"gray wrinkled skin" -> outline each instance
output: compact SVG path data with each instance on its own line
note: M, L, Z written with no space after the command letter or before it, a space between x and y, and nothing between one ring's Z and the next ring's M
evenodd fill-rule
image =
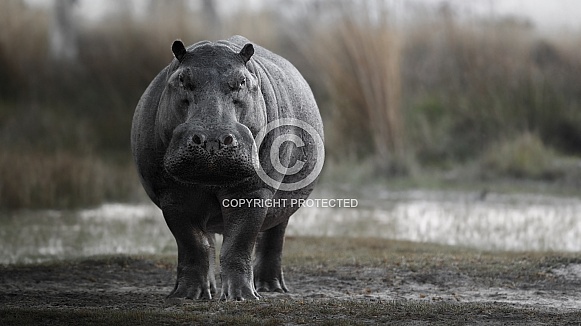
M284 235L289 218L299 207L261 207L252 205L235 208L222 206L224 199L294 199L307 198L312 190L315 182L301 189L291 192L281 191L265 184L258 176L253 167L252 146L258 131L269 122L281 118L295 118L307 122L323 137L323 127L314 97L306 81L288 61L240 36L235 36L230 39L213 43L204 41L185 48L180 40L173 43L172 49L175 59L155 77L139 101L134 115L131 138L132 150L142 184L151 200L162 209L165 220L176 240L178 248L177 282L168 298L211 299L216 292L216 283L214 275L214 233L223 233L223 243L220 255L222 288L221 299L243 300L260 298L259 291L286 292L281 263ZM317 154L313 139L301 129L287 126L269 133L259 150L257 159L269 176L280 182L295 182L301 180L313 169ZM269 159L270 145L280 132L292 132L299 135L306 145L299 148L289 142L283 142L279 157L284 167L292 167L298 159L306 163L302 170L296 174L288 175L275 171Z

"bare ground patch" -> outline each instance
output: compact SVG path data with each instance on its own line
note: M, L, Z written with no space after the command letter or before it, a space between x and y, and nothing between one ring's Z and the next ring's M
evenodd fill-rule
M373 239L317 238L287 238L285 254L287 283L293 292L285 294L265 294L259 302L196 302L189 300L166 303L165 298L175 282L175 257L101 257L36 265L13 265L0 267L0 324L109 324L115 322L130 322L134 324L193 324L210 322L221 324L355 324L390 323L420 325L425 324L501 323L506 324L578 324L581 317L581 276L578 272L581 258L573 254L482 252L454 247Z

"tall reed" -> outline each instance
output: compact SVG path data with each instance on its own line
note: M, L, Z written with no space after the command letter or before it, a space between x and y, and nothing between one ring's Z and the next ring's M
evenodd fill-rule
M370 152L374 155L377 167L381 170L393 173L405 172L406 145L405 136L405 123L401 105L401 75L400 70L402 50L400 35L395 25L391 23L384 7L375 2L376 6L372 7L365 5L346 5L338 9L338 15L331 24L319 23L314 26L317 32L313 38L311 50L314 54L327 89L331 96L331 104L334 108L331 115L333 128L330 133L331 142L340 142L348 146L361 156Z

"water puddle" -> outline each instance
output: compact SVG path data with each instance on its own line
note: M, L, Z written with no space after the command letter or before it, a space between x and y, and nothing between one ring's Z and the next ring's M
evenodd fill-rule
M423 191L390 192L386 191L377 191L372 193L362 193L349 197L357 199L357 208L305 207L300 209L292 218L287 231L288 235L372 237L467 246L487 250L545 251L581 251L581 199L530 195L509 195L489 194L485 197L478 193ZM97 208L74 211L19 211L0 214L0 264L43 262L56 259L115 254L145 254L176 253L175 242L164 221L160 210L152 204L106 204ZM320 192L312 198L337 198L336 194Z
M175 242L164 221L160 210L155 206L148 204L135 205L123 204L106 204L94 209L89 209L77 211L26 211L12 212L0 217L0 264L19 263L34 263L66 258L73 258L99 255L122 254L149 254L169 252L175 251Z
M303 208L292 218L287 234L322 236L363 236L467 246L487 250L538 251L581 251L581 200L574 198L553 197L533 195L501 195L489 194L485 198L479 193L409 191L393 193L388 192L376 194L376 198L359 199L358 208Z

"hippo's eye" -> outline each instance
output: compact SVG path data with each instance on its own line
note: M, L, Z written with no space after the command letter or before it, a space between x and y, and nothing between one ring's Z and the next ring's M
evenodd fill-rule
M179 76L179 87L186 90L192 91L194 90L194 86L192 82L186 79L183 74L180 73Z
M234 80L228 83L231 90L236 91L240 90L246 86L246 78L244 77L241 78L243 79Z

